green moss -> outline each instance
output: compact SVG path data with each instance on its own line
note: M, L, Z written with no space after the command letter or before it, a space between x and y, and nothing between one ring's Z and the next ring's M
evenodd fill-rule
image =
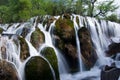
M2 30L4 29L0 28L0 34L4 31Z
M58 64L58 62L57 57L53 48L49 47L45 47L41 52L41 53L50 63L54 70L56 75L56 79L59 80L60 80L59 77Z
M77 23L79 27L80 26L79 23L79 17L77 15L76 20Z
M54 80L53 77L51 70L48 63L42 58L38 56L34 56L36 57L33 57L26 63L25 68L25 76L26 80Z
M63 20L61 17L56 21L55 26L56 24L55 30L55 34L59 35L61 38L65 36L69 36L70 38L70 32L71 34L74 29L73 21L72 20L63 18ZM66 32L66 33L65 34L65 32Z
M32 33L31 38L31 42L33 46L37 49L39 48L39 45L43 44L45 41L45 37L42 31L40 31L37 27L36 30Z

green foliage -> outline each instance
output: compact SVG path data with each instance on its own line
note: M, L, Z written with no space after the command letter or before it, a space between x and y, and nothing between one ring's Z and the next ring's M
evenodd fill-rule
M0 4L0 23L2 19L2 23L7 22L22 22L28 20L30 17L44 15L60 15L66 13L70 13L70 14L72 13L79 14L83 16L88 16L100 18L103 17L101 18L105 18L109 15L106 15L110 12L114 12L118 7L119 6L114 5L114 0L106 1L101 2L103 3L98 3L98 0L75 0L77 1L73 0L2 0Z
M8 7L3 5L4 6L0 6L0 19L2 22L3 23L10 21L9 20L8 16L9 18L9 11Z
M8 0L0 0L0 7L2 5L6 5L8 2Z
M108 13L111 12L115 11L118 7L119 6L113 5L114 0L110 0L112 1L107 1L103 2L99 5L97 6L97 10L99 10L99 12L94 16L100 16L104 17L107 16Z
M120 19L118 19L117 15L113 14L112 14L104 19L114 22L116 22L120 23Z

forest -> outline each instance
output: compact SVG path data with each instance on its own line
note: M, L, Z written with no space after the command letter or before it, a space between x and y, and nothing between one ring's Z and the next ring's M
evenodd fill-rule
M119 23L120 21L117 15L114 13L116 9L118 9L119 6L117 6L114 4L114 0L105 1L101 2L98 2L98 0L0 0L0 23L4 23L19 22L23 22L31 18L32 17L36 16L49 15L53 16L57 15L61 15L65 13L73 14L77 14L83 16L87 16L94 17L99 19L103 19L112 21L117 22Z

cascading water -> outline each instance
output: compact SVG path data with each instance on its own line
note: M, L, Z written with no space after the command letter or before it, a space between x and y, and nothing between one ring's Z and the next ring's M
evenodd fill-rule
M44 27L42 23L37 23L38 16L33 18L28 22L20 24L21 23L12 24L10 27L9 24L3 25L1 23L0 28L2 28L4 30L0 37L0 59L3 60L3 59L8 61L12 63L16 66L17 71L21 80L25 80L24 68L27 62L31 57L36 56L40 56L45 60L46 60L50 67L55 80L57 79L55 77L56 75L53 68L47 59L40 54L41 50L46 47L52 47L54 50L56 54L58 61L59 72L60 76L60 80L100 80L101 71L101 67L106 65L110 65L109 66L113 63L115 63L116 67L119 68L120 68L120 57L119 53L116 55L115 60L110 57L106 56L106 55L105 51L108 50L108 46L113 42L118 43L120 43L120 24L115 23L107 21L101 20L99 20L99 21L94 18L86 17L82 17L78 15L73 15L73 17L75 18L71 19L73 21L74 25L76 39L77 49L77 53L79 61L79 68L80 70L78 72L72 73L69 72L69 67L67 62L64 56L62 55L60 50L53 46L54 41L53 37L55 37L52 30L55 26L56 20L57 20L61 17L59 16L53 18L57 19L53 21L49 27L48 32L45 25ZM85 27L89 30L91 37L93 45L93 46L98 57L96 64L89 70L84 70L83 59L82 61L81 54L81 50L80 42L78 36L78 31L81 27ZM22 37L22 34L21 36L24 27L27 27L25 26L29 26L29 31L25 37L25 41L27 44L29 48L29 51L30 55L25 61L21 61L20 56L20 43L19 40L17 44L16 42L15 44L14 37L10 37L16 35ZM42 31L45 37L45 42L41 45L39 47L39 51L34 47L30 41L31 39L31 34L36 30L34 29L39 28L40 31ZM77 24L76 17L78 17L79 23L80 24ZM72 16L70 17L72 18Z
M79 46L80 42L78 36L78 31L79 29L78 24L77 24L75 19L75 17L74 20L73 19L74 23L74 26L76 38L77 50L78 55L79 57L78 56L79 60L79 64L80 72L83 72L83 65L82 59L81 55L82 57L81 53L80 44ZM76 17L75 15L73 16Z

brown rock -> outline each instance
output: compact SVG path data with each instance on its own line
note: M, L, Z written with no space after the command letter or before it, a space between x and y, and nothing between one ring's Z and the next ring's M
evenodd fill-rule
M115 55L120 52L120 43L112 43L108 46L108 50L106 52L108 56Z
M6 61L0 60L0 80L20 80L17 72L14 65Z
M105 68L101 71L101 80L118 80L118 79L120 75L120 68L116 68L115 66L107 66L106 64Z
M83 61L88 68L92 67L96 61L97 57L97 55L96 55L94 50L92 46L91 37L89 31L88 32L87 28L83 27L78 31L78 34L80 42L81 52Z
M29 52L29 48L27 43L26 42L24 38L20 37L19 36L20 46L20 57L21 61L23 61L29 57L30 56Z
M66 16L65 18L65 14L63 18L60 17L56 22L55 25L56 25L54 29L54 36L55 44L54 44L61 52L63 56L64 54L64 56L66 59L70 67L70 71L73 72L77 71L78 69L78 59L77 54L76 43L75 32L74 28L73 21L69 20L71 19Z
M36 30L32 33L30 42L31 42L34 47L38 50L41 44L42 45L45 41L45 37L42 31L40 31L37 27Z

